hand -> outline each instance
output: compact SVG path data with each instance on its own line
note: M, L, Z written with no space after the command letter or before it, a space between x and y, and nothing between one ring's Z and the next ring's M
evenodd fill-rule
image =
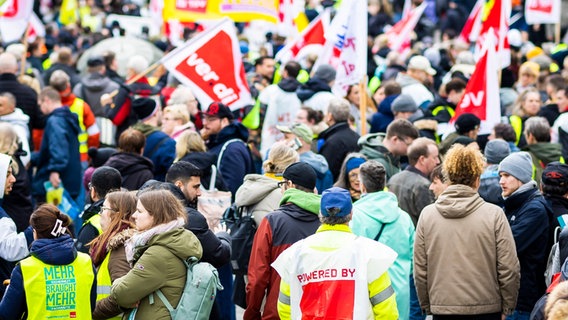
M106 93L102 95L100 99L101 105L105 106L105 105L113 103L112 102L112 97L108 94Z
M54 188L59 188L60 182L61 182L59 173L57 172L51 172L49 179L49 180Z

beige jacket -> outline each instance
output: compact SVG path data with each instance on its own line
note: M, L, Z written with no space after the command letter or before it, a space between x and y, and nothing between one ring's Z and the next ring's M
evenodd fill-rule
M508 314L515 308L520 280L520 268L512 232L502 209L481 199L476 190L464 185L451 185L438 199L435 203L424 208L417 224L414 247L414 277L421 308L429 314L442 315L469 315L502 312Z

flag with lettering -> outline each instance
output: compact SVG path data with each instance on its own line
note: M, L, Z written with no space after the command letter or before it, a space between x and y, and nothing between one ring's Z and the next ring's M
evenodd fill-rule
M561 9L561 0L525 0L525 19L528 24L553 24L560 23Z
M201 104L206 106L215 101L221 101L233 110L239 109L252 104L252 100L246 79L237 36L233 21L228 18L224 18L216 25L206 30L162 58L160 62L182 83L190 87Z
M297 36L294 40L290 42L276 54L275 59L283 65L290 60L302 61L310 53L319 53L321 50L325 42L325 35L329 26L330 16L329 10L325 10L304 29L301 34Z
M25 0L5 0L0 2L0 35L4 43L7 43L21 40L22 35L25 33L33 8L33 1Z
M332 22L326 35L326 42L313 69L316 70L322 64L328 64L336 67L336 78L332 91L339 96L345 96L349 85L356 84L366 75L367 63L367 1L363 0L354 0L350 1L342 1Z
M279 5L279 0L249 1L219 0L164 0L164 20L175 19L184 22L198 22L204 20L215 20L224 17L228 17L237 22L246 22L257 19L264 20L275 23L278 23Z
M495 49L495 37L488 37L482 50L482 55L476 65L473 73L465 89L465 92L461 100L456 107L455 114L451 121L453 123L461 114L466 113L474 114L481 119L480 134L490 133L496 123L500 123L501 113L498 74L498 58Z
M499 68L503 69L509 66L511 61L511 53L507 35L509 28L509 19L511 11L511 2L507 0L489 0L483 8L481 28L479 37L477 39L476 48L477 56L480 56L482 47L486 43L491 30L492 33L496 39L496 51L499 58Z
M478 0L472 10L458 38L465 43L470 43L476 41L479 35L481 28L482 9L485 1L483 0Z
M30 30L29 31L28 38L28 42L34 42L37 37L41 37L41 38L45 37L46 33L45 27L43 23L37 15L33 12L30 16L29 25Z
M394 51L401 53L405 51L410 48L410 40L411 34L415 28L420 18L425 10L427 6L427 2L425 1L420 5L413 9L391 28L386 32L388 39L388 44L390 49Z

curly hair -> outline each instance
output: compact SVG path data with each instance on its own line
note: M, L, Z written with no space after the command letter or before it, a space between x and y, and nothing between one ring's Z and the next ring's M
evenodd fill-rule
M555 288L548 297L545 309L545 314L547 319L555 320L564 319L568 318L568 282L560 282Z
M451 185L460 184L475 187L476 183L483 171L483 157L480 151L456 143L447 153L443 165L443 172L447 182Z

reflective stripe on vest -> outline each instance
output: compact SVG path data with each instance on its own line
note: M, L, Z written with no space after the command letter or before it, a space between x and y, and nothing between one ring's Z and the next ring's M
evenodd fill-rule
M435 107L432 111L432 115L435 116L441 111L444 110L448 112L451 118L453 118L455 114L455 110L448 106L437 106L439 107Z
M509 117L509 121L515 132L516 138L515 144L518 145L521 137L522 131L522 127L523 125L521 117L516 115L513 115Z
M79 98L75 98L72 105L70 107L70 111L78 116L78 120L81 131L78 136L79 144L79 149L80 153L85 154L88 152L88 147L87 143L88 139L88 134L85 127L83 119L84 113L84 101Z
M82 319L91 319L91 288L95 278L90 257L86 254L78 252L77 258L69 265L49 265L32 256L25 259L20 262L28 312L28 319L67 319L71 318Z
M101 300L109 296L110 294L112 283L108 266L109 261L111 252L109 251L100 266L97 272L97 301ZM118 320L122 318L121 315L108 319L114 319Z
M102 229L100 221L101 219L100 214L96 214L94 215L86 221L84 222L83 226L90 223L98 232L99 235L102 234Z

